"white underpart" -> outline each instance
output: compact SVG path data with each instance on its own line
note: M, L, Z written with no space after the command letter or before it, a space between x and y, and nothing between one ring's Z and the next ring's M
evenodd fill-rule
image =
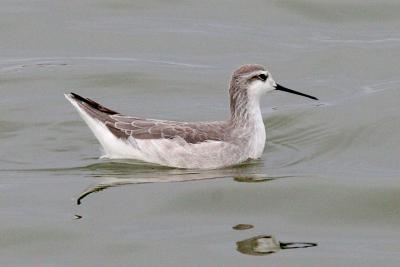
M172 167L183 168L191 168L210 169L219 168L236 164L242 162L248 158L243 152L243 148L231 143L220 141L209 141L196 144L187 143L184 139L180 138L168 139L137 139L130 137L125 141L114 136L102 122L89 116L69 95L65 95L75 108L91 130L103 148L105 153L102 157L118 159L125 159L130 158Z

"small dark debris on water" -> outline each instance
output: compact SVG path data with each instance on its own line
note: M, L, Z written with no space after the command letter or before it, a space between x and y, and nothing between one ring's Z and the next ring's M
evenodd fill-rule
M252 229L254 226L250 224L238 224L232 227L235 230L245 230Z

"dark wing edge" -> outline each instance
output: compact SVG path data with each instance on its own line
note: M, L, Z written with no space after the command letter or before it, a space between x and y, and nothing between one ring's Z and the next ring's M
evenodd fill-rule
M70 94L65 94L67 99L79 106L86 114L95 119L103 123L110 131L113 135L122 139L126 139L130 136L123 131L117 129L114 125L116 121L110 116L117 115L121 115L120 113L105 107L102 105L91 99L83 97L77 94L71 92Z
M79 101L94 109L106 114L111 115L119 114L118 112L114 111L103 106L93 100L89 99L90 98L85 98L79 95L72 92L69 95L70 97L76 101Z

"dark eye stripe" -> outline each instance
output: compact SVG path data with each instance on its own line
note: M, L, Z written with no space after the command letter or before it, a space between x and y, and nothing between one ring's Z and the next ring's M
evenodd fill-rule
M266 80L268 77L269 76L265 74L261 74L257 76L257 78L263 81L267 81Z

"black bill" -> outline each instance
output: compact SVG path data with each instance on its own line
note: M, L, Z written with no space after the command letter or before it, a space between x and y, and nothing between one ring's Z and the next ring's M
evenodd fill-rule
M278 84L277 84L275 88L277 90L284 91L286 92L295 94L310 98L316 100L317 100L319 99L313 96L302 93L288 88L282 86Z

